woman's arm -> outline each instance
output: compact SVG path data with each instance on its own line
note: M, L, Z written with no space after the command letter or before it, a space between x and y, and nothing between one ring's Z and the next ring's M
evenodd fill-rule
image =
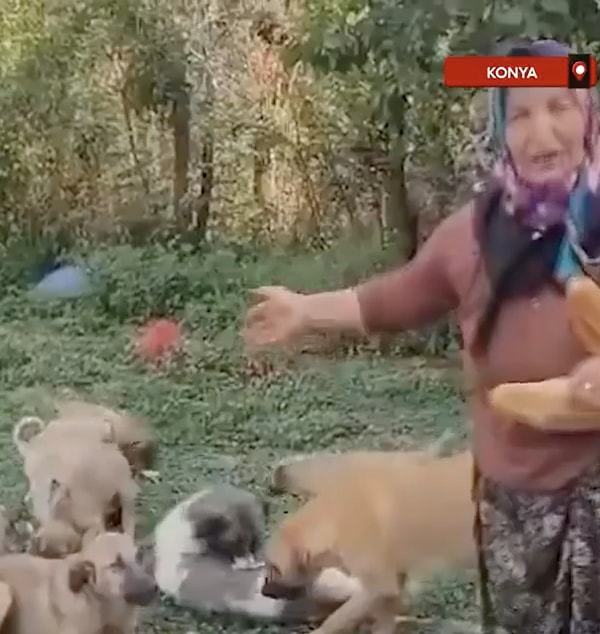
M457 307L458 298L449 276L448 255L461 248L458 234L464 226L465 209L447 218L438 226L413 259L405 265L386 273L376 276L354 288L305 296L306 325L309 329L322 330L340 330L367 333L400 331L424 326L441 318Z
M455 216L448 217L437 227L412 260L401 267L368 280L355 289L360 309L363 329L368 333L402 331L426 326L440 319L457 307L458 297L449 275L449 255L460 250L460 240L456 241L459 217L459 213Z

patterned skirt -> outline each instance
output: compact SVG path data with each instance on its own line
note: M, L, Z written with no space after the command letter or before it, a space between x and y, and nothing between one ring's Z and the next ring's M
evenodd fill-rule
M476 482L477 513L475 531L480 557L481 591L484 633L505 631L511 634L600 634L600 467L585 474L572 487L548 494L517 492L481 477Z

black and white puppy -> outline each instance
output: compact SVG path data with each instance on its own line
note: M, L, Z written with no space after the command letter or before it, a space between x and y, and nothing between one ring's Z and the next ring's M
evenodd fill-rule
M220 484L192 496L184 506L183 512L192 529L192 536L204 554L214 556L230 564L235 568L254 568L260 565L257 559L263 546L265 530L265 520L268 505L260 503L257 497L250 492L227 484Z
M264 580L264 566L260 558L264 538L265 516L264 507L252 493L226 484L222 484L204 489L186 499L169 511L154 531L150 557L144 556L145 563L152 566L156 582L162 592L180 606L206 613L217 613L242 616L284 623L301 623L321 620L338 604L345 601L361 587L358 582L336 569L325 569L312 588L307 588L305 595L293 600L277 599L264 596L261 592Z

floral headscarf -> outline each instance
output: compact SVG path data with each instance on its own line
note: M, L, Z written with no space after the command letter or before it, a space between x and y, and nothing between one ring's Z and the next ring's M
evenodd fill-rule
M497 147L498 157L493 170L493 176L502 192L502 205L504 212L515 217L521 225L532 231L532 240L538 237L549 228L563 223L567 230L555 266L557 277L563 281L581 269L583 259L587 261L600 254L600 233L594 242L599 241L597 245L587 244L586 236L591 224L596 225L596 230L600 229L600 218L590 219L591 208L600 212L599 182L600 178L600 133L597 95L594 89L580 89L573 91L585 117L585 158L578 171L565 180L538 184L529 183L520 176L505 144L506 126L506 89L492 89L490 96L490 115L494 139ZM511 49L509 56L566 56L570 52L568 47L553 40L540 40ZM593 253L589 253L589 247L593 247Z

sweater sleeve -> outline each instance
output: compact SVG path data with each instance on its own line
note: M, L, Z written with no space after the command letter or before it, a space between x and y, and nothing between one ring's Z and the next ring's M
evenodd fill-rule
M449 276L448 256L454 249L460 249L460 243L455 240L459 229L461 212L457 212L440 223L412 260L399 268L375 277L358 286L356 290L360 306L363 326L367 332L396 332L426 326L440 319L458 307L459 298Z

